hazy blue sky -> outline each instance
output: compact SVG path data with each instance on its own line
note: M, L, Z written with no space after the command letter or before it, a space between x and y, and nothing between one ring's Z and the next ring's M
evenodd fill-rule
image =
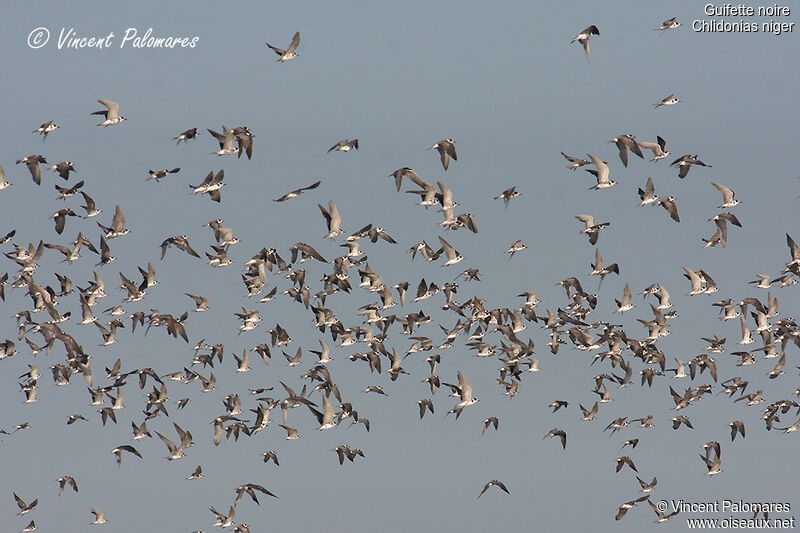
M190 366L196 341L225 344L225 360L214 369L217 390L203 395L200 384L168 382L170 418L158 417L147 425L175 440L172 420L193 433L196 444L182 460L169 462L159 439L131 440L130 422L141 423L146 393L130 378L117 424L102 425L79 374L65 387L54 386L48 367L65 359L63 347L32 356L11 315L33 305L25 290L10 288L17 266L9 259L0 269L9 272L0 337L15 340L18 354L2 361L0 429L28 422L32 428L0 438L0 521L5 531L19 531L33 518L40 531L84 531L95 506L106 513L105 531L211 531L215 520L208 506L226 513L240 483L259 483L280 497L240 502L234 519L254 531L518 531L644 530L657 518L645 502L615 523L618 505L641 495L633 471L614 472L616 456L630 455L643 479L659 478L652 499L784 501L799 509L795 435L763 430L762 408L774 401L796 398L798 349L788 345L785 376L766 378L777 358L737 368L739 321L720 322L713 301L767 296L748 282L761 272L776 278L790 259L784 233L800 238L796 147L798 34L692 32L692 21L706 19L702 3L513 3L413 2L389 6L353 1L265 4L261 2L71 3L62 7L39 1L7 6L1 34L5 72L1 164L13 186L0 192L0 235L15 228L14 243L70 243L80 231L96 244L119 203L131 232L109 243L116 261L102 268L87 250L76 264L60 263L61 254L47 249L33 278L41 285L59 286L53 272L64 273L83 288L96 269L110 294L93 308L96 314L123 301L118 272L138 281L137 267L153 262L159 282L141 302L125 304L125 324L115 345L103 347L96 327L79 325L78 292L59 298L59 311L73 314L62 326L90 353L95 386L107 384L104 369L121 357L124 371L152 366L160 375ZM384 227L399 244L361 242L371 267L388 284L409 281L409 299L382 315L424 311L434 319L418 331L438 345L458 316L440 310L444 295L410 304L420 278L442 285L470 266L481 269L481 283L459 281L457 302L479 296L488 308L517 307L524 289L539 293L538 315L570 304L557 281L575 275L600 302L586 320L619 323L630 337L643 339L648 332L636 319L651 319L648 302L636 293L656 281L668 288L679 316L670 322L671 335L658 341L670 367L704 353L705 337L727 337L726 352L714 355L721 380L737 376L750 381L747 393L762 389L766 403L748 408L715 391L679 414L689 415L695 429L672 430L670 384L679 392L711 381L706 372L694 380L658 377L651 388L613 388L614 401L601 407L595 422L582 422L578 404L593 405L593 376L613 369L567 343L555 357L547 349L548 331L531 322L519 337L534 340L542 372L526 374L512 402L497 382L498 358L476 358L460 337L453 348L441 351L440 378L453 384L462 370L480 401L456 419L442 416L457 402L445 387L432 396L437 412L420 421L416 401L428 397L426 353L411 354L397 382L346 358L368 346L338 347L313 327L313 315L282 293L292 282L269 273L267 291L277 285L278 297L267 304L248 299L240 276L244 262L264 247L275 247L287 261L291 244L306 241L329 260L343 253L344 235L331 243L317 205L336 201L347 235L369 223ZM277 387L267 395L284 398L280 380L302 389L301 375L313 365L319 338L332 346L331 375L345 398L373 425L320 431L306 408L291 410L288 424L299 428L301 439L286 442L277 408L266 431L213 446L212 420L225 413L222 397L239 392L247 416L256 403L247 388ZM446 182L463 212L473 213L480 233L443 231L439 209L416 206L417 197L396 191L389 173L407 165L429 183ZM206 222L221 217L241 241L228 250L235 264L219 270L172 248L160 262L160 242L184 233L201 256L214 241ZM193 306L185 291L206 296L212 309L188 318L189 345L156 328L131 332L128 313L155 309L178 316ZM254 356L251 373L237 374L232 356L265 341L278 321L304 352L302 364L290 369L277 347L269 368ZM70 218L59 237L49 216L66 205L80 213L80 197L61 202L53 188L81 180L103 213L94 219ZM634 157L624 169L610 139L625 132L647 141L663 136L672 155L654 163ZM725 183L742 203L732 209L744 227L728 227L728 246L703 249L722 198L711 182ZM217 145L205 128L220 128L247 125L255 135L253 160L214 156ZM606 263L618 262L621 276L588 277L595 253L574 216L585 212L610 223L597 243ZM347 326L361 325L358 308L375 300L351 270L352 293L331 295L326 303ZM589 152L608 162L615 188L591 192L592 175L567 170L560 151L583 158ZM128 27L142 34L152 27L154 36L198 37L195 47L171 50L119 47ZM404 253L422 238L435 247L441 234L466 258L447 269ZM47 169L38 188L18 158L42 153L50 164L70 159L78 171L67 183ZM652 176L658 195L675 195L682 222L675 224L660 206L639 208L636 190ZM84 37L117 35L108 49L57 49L61 28ZM193 194L187 187L224 168L226 177L220 205ZM720 292L689 297L682 267L707 270ZM707 440L722 443L722 474L708 477L698 455ZM31 363L39 366L38 402L26 406L17 379ZM100 129L97 98L116 100L127 122ZM603 428L615 418L653 414L655 428L629 427L611 437ZM797 315L796 288L770 288L781 304L778 319ZM432 143L454 138L459 158L444 173ZM282 65L264 42L286 48L297 30L302 35L297 58ZM683 154L695 154L712 168L694 167L683 181L669 163ZM261 311L260 327L237 336L241 306ZM340 466L332 449L341 443L362 449L366 457ZM592 62L571 39L592 23L601 31L591 38ZM333 265L303 263L313 293ZM385 345L404 353L412 343L394 324ZM628 282L637 308L621 316L613 312ZM65 473L75 477L81 491L58 496L56 479ZM280 205L271 199L319 180L319 188ZM145 457L126 456L118 469L110 450L128 442ZM40 502L34 511L19 518L12 493ZM51 40L39 50L27 46L30 32L47 27ZM326 154L331 144L358 137L359 151ZM659 527L683 532L686 517L729 517L686 513ZM49 119L61 126L44 141L30 132ZM146 181L148 169L182 168L159 183ZM522 193L506 208L493 197L512 185ZM730 443L731 420L743 420L748 436ZM567 449L543 435L556 426L568 433ZM177 147L172 137L195 126L201 135ZM506 482L510 496L494 488L475 498L490 479ZM509 260L503 252L519 238L529 247ZM481 436L482 420L498 416L501 428ZM684 24L673 31L653 31L670 16ZM276 450L281 466L261 463L260 452ZM674 107L652 107L672 92L682 101ZM569 407L551 415L549 402L569 400ZM794 408L775 426L788 427L798 418ZM184 479L200 464L206 476L193 482ZM388 397L359 392L379 383ZM640 438L637 449L619 449L630 438ZM65 425L74 412L90 421ZM625 352L637 372L646 366ZM192 399L183 411L174 405L181 398Z

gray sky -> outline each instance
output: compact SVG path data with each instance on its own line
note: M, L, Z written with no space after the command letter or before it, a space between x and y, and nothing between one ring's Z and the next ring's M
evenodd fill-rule
M200 385L168 382L170 416L148 421L148 427L176 440L172 420L193 433L195 444L181 461L166 461L166 447L156 438L133 442L129 423L143 421L144 392L129 378L117 424L102 425L79 374L65 387L54 386L48 367L65 359L63 346L32 356L11 315L32 305L25 290L7 286L0 339L14 339L19 354L3 361L1 429L29 421L31 428L0 439L1 513L7 531L21 530L33 518L41 531L81 531L91 522L90 507L106 512L105 530L211 531L215 519L207 507L226 512L240 483L259 483L280 497L240 502L234 519L255 531L484 530L642 530L657 518L645 502L614 523L618 505L641 495L633 471L614 472L616 456L630 455L643 479L659 478L652 499L786 501L799 506L794 436L763 429L762 408L774 401L795 399L797 348L789 344L784 376L767 378L777 359L737 368L739 321L719 322L715 300L767 296L747 283L761 272L776 278L790 259L784 233L799 237L796 149L797 34L694 33L691 22L706 17L699 2L674 2L667 6L558 2L546 6L442 2L381 6L348 1L263 6L263 2L94 5L88 10L30 4L7 7L2 38L7 76L0 162L13 186L0 192L1 234L15 228L14 243L69 243L80 231L96 244L119 203L131 233L109 242L116 261L102 268L87 250L76 264L60 263L60 253L46 250L33 279L58 288L54 272L64 273L83 288L96 269L110 294L93 308L96 315L122 301L118 272L138 282L137 267L153 262L159 282L141 302L125 304L126 313L155 309L178 316L193 305L183 292L206 295L212 309L186 320L189 345L158 328L132 333L127 317L116 344L104 348L95 326L80 326L78 292L59 298L59 310L73 315L62 327L90 353L95 386L108 384L103 369L121 357L124 371L152 366L160 375L190 366L195 341L225 344L225 360L214 368L217 390L203 395ZM554 356L547 350L548 332L532 322L519 336L534 341L542 372L525 375L512 402L497 382L498 358L476 358L461 338L443 356L437 374L449 384L462 370L480 401L456 419L442 416L457 402L442 388L432 397L437 412L420 421L415 401L428 397L426 352L409 355L397 382L346 357L368 346L339 347L313 327L313 315L282 293L292 282L269 273L267 290L279 287L274 302L248 299L240 276L244 262L264 247L275 247L287 261L291 244L306 241L329 260L343 253L344 235L331 243L317 205L336 201L346 235L369 223L386 228L399 244L361 242L371 267L389 284L409 281L409 300L382 315L424 311L434 319L418 331L438 345L458 317L441 309L443 295L410 304L420 278L442 285L470 266L481 269L481 283L459 281L456 302L479 296L488 308L519 307L524 289L539 293L538 315L570 304L557 281L575 275L600 302L586 320L619 323L630 337L643 339L648 333L636 318L651 320L649 301L636 294L653 282L667 286L678 314L658 344L670 367L706 352L703 337L727 337L726 352L714 355L721 381L738 375L750 382L746 392L764 391L765 404L747 407L715 392L683 411L696 428L672 431L670 385L680 392L712 381L705 372L693 381L658 377L651 388L612 386L614 401L601 407L595 422L582 422L578 405L592 406L595 374L620 371L567 344ZM283 399L280 381L302 389L301 375L313 365L319 338L332 346L331 374L345 397L372 425L370 433L348 422L323 433L305 408L290 411L289 422L302 436L286 442L278 409L266 431L213 446L211 421L225 412L220 399L239 392L247 418L256 403L247 388L277 387L267 395ZM473 213L480 232L444 232L438 208L422 209L414 196L396 191L389 173L407 165L429 183L444 182L453 190L458 212ZM235 264L218 270L173 248L159 261L161 241L185 233L201 256L214 241L204 222L221 217L241 241L228 250ZM277 347L268 368L254 356L251 373L237 374L232 356L267 340L276 321L295 339L285 350L304 349L302 363L290 369ZM80 213L80 197L57 202L54 188L80 181L104 212L95 219L70 218L59 237L49 216L66 205ZM732 209L745 227L728 227L728 247L703 248L722 197L710 182L725 183L742 203ZM662 135L672 155L654 163L634 157L624 169L609 139L624 132L650 142ZM217 156L207 128L218 129L247 124L255 135L253 159ZM594 252L573 216L585 212L610 223L597 243L606 263L618 262L622 276L589 277ZM119 49L126 28L149 29L157 36L200 37L194 49ZM361 325L358 308L377 299L361 288L354 268L351 294L334 294L326 302L347 327ZM592 192L593 177L581 169L571 173L559 151L583 158L589 152L608 162L616 187ZM446 269L404 253L423 238L434 246L441 234L466 258ZM42 153L50 164L70 159L78 171L67 183L47 169L38 188L17 158ZM659 206L639 208L636 191L652 176L659 196L675 195L682 222L675 224ZM57 49L61 28L83 37L117 35L109 49ZM188 186L223 168L226 172L221 204L191 194ZM689 297L682 267L708 271L720 292ZM722 474L708 477L697 455L711 439L722 443ZM27 406L16 380L32 363L39 366L38 402ZM116 100L127 122L100 129L97 98ZM655 428L629 427L612 436L602 430L613 418L651 415ZM455 138L458 158L445 173L431 144L443 138ZM297 58L283 65L264 43L287 47L295 30L302 34ZM683 154L695 154L712 168L694 167L683 181L669 163ZM781 304L778 319L795 316L796 288L770 288ZM256 329L237 336L240 307L258 308L263 320ZM362 449L366 457L340 466L332 449L341 443ZM601 32L591 38L592 62L571 38L593 23ZM303 263L313 293L332 265ZM395 323L385 344L404 353L412 343ZM30 49L26 39L37 26L50 30L50 41L40 49ZM621 316L613 312L628 282L637 308ZM132 442L145 458L126 455L118 469L110 449ZM58 496L56 479L65 473L75 477L81 491ZM319 188L280 205L271 199L319 180ZM358 137L359 151L325 154L331 144ZM494 197L513 184L521 193L506 210ZM30 131L49 119L61 126L44 141ZM182 168L159 183L146 181L148 169ZM748 436L731 443L727 423L742 419ZM12 491L39 505L19 518ZM557 426L568 433L567 449L542 436ZM476 496L491 478L506 482L510 496L493 487L477 502ZM662 528L684 531L686 517L727 517L684 513ZM193 126L202 134L176 147L172 137ZM509 260L503 252L519 238L529 247ZM652 30L674 15L683 26L663 33ZM498 416L501 429L481 435L482 420ZM259 453L276 450L281 466L262 464ZM672 92L682 101L674 107L651 105ZM548 403L566 399L570 407L551 415ZM383 386L387 397L359 392L375 383ZM775 426L788 427L798 416L793 408ZM638 448L619 450L624 439L640 438ZM205 478L184 480L199 463ZM647 366L624 351L636 372ZM16 264L5 260L0 272L16 273ZM90 421L65 425L74 412ZM192 399L183 411L174 405L181 398ZM485 335L498 348L501 335Z

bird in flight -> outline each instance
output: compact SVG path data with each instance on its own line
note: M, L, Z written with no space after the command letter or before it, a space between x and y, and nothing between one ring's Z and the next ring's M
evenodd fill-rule
M590 51L589 40L591 35L598 35L600 34L598 29L595 25L591 25L585 29L570 41L570 43L576 42L576 41L580 42L584 49L587 60L591 62L591 56Z
M676 16L666 20L662 23L660 27L653 29L656 31L661 31L678 28L682 24L676 20Z
M27 503L20 498L16 493L13 493L14 498L19 508L18 515L22 515L26 514L34 509L38 503L38 497L29 503Z
M192 128L187 130L172 138L178 142L175 144L180 144L181 141L188 142L188 140L195 139L198 134L197 128Z
M289 46L286 50L278 48L269 44L270 43L265 43L268 47L272 49L280 58L276 61L282 63L288 61L297 57L298 55L295 51L299 45L300 39L300 33L296 32L293 37L291 42Z
M661 136L657 136L657 142L653 143L653 142L646 141L642 142L641 140L638 144L641 148L647 149L652 151L654 156L651 162L659 160L664 158L668 156L671 152L665 150L666 148L666 142Z
M41 185L41 170L40 163L47 164L46 159L41 155L29 155L16 161L16 164L25 163L31 174L33 180L37 185Z
M710 168L711 166L699 160L697 155L692 156L687 154L678 158L669 165L672 166L679 166L679 172L678 177L682 179L687 176L692 166L697 165Z
M663 106L671 106L675 105L681 101L673 94L671 94L668 96L663 98L654 104L653 105L655 108Z
M49 121L42 124L40 127L33 131L33 133L38 133L43 136L43 143L46 139L48 134L56 129L60 127L53 121Z
M568 155L561 151L562 156L571 163L565 168L575 171L574 170L583 166L591 164L591 161L584 159L582 159Z
M354 149L357 150L359 149L358 139L343 139L338 142L334 145L329 148L327 152L335 151L348 152Z
M106 127L118 124L127 119L125 117L119 114L119 104L113 101L105 99L98 99L98 102L105 106L108 109L97 111L90 114L95 115L103 115L106 120L96 125Z
M478 496L479 499L491 486L496 486L507 494L511 494L507 488L504 483L498 480L492 480L485 484L483 489Z
M321 181L318 181L306 187L302 187L289 192L277 199L272 200L276 202L281 202L299 197L303 192L308 190L312 190L316 188L320 185Z
M105 519L103 511L100 510L92 507L91 512L95 517L95 520L90 524L97 525L101 525L107 523L107 520Z
M432 145L428 150L436 149L439 153L441 162L445 171L449 168L450 159L457 160L456 150L454 145L455 141L452 139L444 139Z

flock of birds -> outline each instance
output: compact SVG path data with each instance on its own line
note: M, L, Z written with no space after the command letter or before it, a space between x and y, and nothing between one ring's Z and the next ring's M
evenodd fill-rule
M52 215L56 235L79 230L73 242L17 244L13 228L0 240L11 269L0 277L0 298L9 289L28 295L30 305L14 314L19 336L0 343L0 359L28 357L28 371L18 377L25 404L34 404L45 373L36 354L65 357L49 366L54 386L79 386L74 376L86 382L93 413L77 412L64 421L69 425L87 423L118 424L126 391L136 387L147 392L140 416L131 416L131 440L111 450L117 464L145 457L139 444L155 435L167 449L166 460L181 460L195 443L191 430L180 426L168 403L197 381L203 394L215 391L215 372L254 372L252 356L268 366L281 354L290 367L308 366L294 382L246 391L225 391L222 410L212 418L212 444L282 429L287 440L295 440L310 422L321 432L348 422L369 431L372 422L358 410L358 394L338 388L333 372L347 372L348 363L366 365L383 383L367 385L361 393L384 395L385 375L390 383L409 376L407 357L423 353L431 373L419 377L429 388L431 396L417 401L420 419L444 405L455 419L479 401L467 376L461 370L439 377L440 364L452 369L465 350L455 346L460 336L473 356L496 360L498 393L514 399L528 377L540 371L538 355L545 350L555 357L563 345L587 353L586 364L603 366L591 388L596 400L573 415L584 421L611 420L601 431L638 433L622 441L622 448L636 449L641 433L661 422L651 415L635 418L611 414L614 390L634 386L661 388L676 413L668 422L676 430L693 430L689 408L713 392L725 392L734 404L761 406L765 427L790 433L800 428L800 419L781 428L780 417L800 415L800 403L789 398L769 398L769 391L748 389L748 376L762 359L776 358L769 379L783 376L788 346L800 346L800 329L791 318L779 318L778 300L770 290L795 284L800 273L800 246L787 234L788 260L774 275L760 274L750 284L768 294L712 302L724 321L738 321L742 337L735 343L714 335L703 353L686 361L660 350L658 344L675 316L668 288L657 282L639 293L651 299L638 320L647 330L641 336L614 323L614 319L590 316L604 296L587 291L577 276L559 280L567 300L541 305L535 290L523 290L519 301L493 309L479 296L458 302L460 284L477 287L481 276L479 267L441 270L444 281L387 280L371 268L363 249L390 255L397 242L387 229L370 224L348 235L341 222L356 217L319 198L320 180L294 189L274 199L277 204L317 195L321 234L308 236L285 251L264 246L240 267L245 302L235 316L240 322L236 348L204 339L192 331L190 315L214 310L214 302L200 294L185 293L192 305L176 315L146 308L146 294L158 290L157 261L166 261L171 247L207 264L196 268L222 269L235 263L227 254L240 241L221 218L207 222L213 237L209 251L198 253L184 234L164 237L159 258L139 266L136 277L108 271L115 259L111 242L130 233L121 205L98 207L80 180L69 187L56 185L59 200L83 199L84 205L61 208ZM408 248L409 257L450 267L467 259L448 241L451 231L479 232L475 215L457 211L456 192L443 182L429 183L408 166L389 173L398 192L407 184L418 205L441 214L434 246L423 240ZM184 368L136 368L120 358L98 373L103 348L114 344L121 329L140 335L159 327L187 350ZM273 300L307 309L318 335L310 347L291 338L309 338L309 331L288 331L275 322L264 342L243 344L269 312L265 304ZM253 482L234 487L235 497L224 513L211 506L213 525L243 533L251 527L234 519L242 498L278 497L272 490ZM671 519L651 502L658 478L642 479L631 456L618 456L615 471L632 470L642 495L620 505L614 518L621 520L637 503L648 502L658 523ZM623 168L649 150L654 163L671 155L664 138L642 142L629 133L613 137ZM726 246L728 225L743 226L731 210L739 203L730 187L712 182L722 196L721 210L711 217L715 232L705 241L705 247ZM596 243L611 222L598 222L591 214L575 214L594 251L589 276L621 276L618 264L605 264ZM253 134L248 127L206 131L219 143L218 156L253 157ZM93 278L79 287L65 270L51 272L59 282L54 288L38 263L50 255L68 264L97 260ZM608 163L590 153L587 160L562 153L572 171L585 167L597 182L590 188L598 191L615 186ZM49 165L45 155L35 154L20 158L38 187L45 167L70 184L75 167L70 160ZM675 196L658 196L651 177L638 193L641 206L661 206L675 223L681 222ZM704 268L684 267L689 295L713 294L720 289ZM190 192L222 203L224 170L211 173ZM708 477L722 472L720 442L703 443L700 456ZM375 296L353 316L337 316L336 304L358 290ZM448 318L436 325L425 310L398 314L410 298L413 305L430 299ZM119 103L101 98L101 126L123 126ZM458 158L454 139L433 143L445 172ZM671 161L679 179L686 178L693 167L711 167L689 153ZM362 460L369 454L343 443L333 450L338 464ZM742 375L719 374L714 356L730 351ZM338 241L343 254L327 259L309 241ZM299 31L285 50L269 45L283 63L298 57ZM14 494L21 517L35 512L39 499ZM622 314L637 308L627 283L614 312ZM549 336L544 349L535 350L534 339L522 334L534 324ZM575 36L590 60L589 38L601 34L594 24ZM159 182L181 171L177 168L149 170L147 179ZM78 492L77 480L66 473L58 478L58 496L67 488ZM343 139L327 151L350 152L359 148L358 139ZM544 434L568 449L567 431L556 426ZM478 499L491 489L511 493L505 481L492 479L477 494ZM119 277L124 297L107 292L103 277ZM514 185L493 197L507 205L521 195ZM177 143L197 142L198 128L188 129L173 138ZM486 416L481 433L500 430L500 416ZM732 419L730 441L745 437L745 423ZM45 139L60 127L50 120L33 131ZM574 408L576 401L557 399L550 406L554 412ZM520 238L506 249L509 259L527 248ZM31 426L24 423L0 431L7 439ZM103 510L92 507L93 525L107 523ZM264 451L263 461L280 465L276 451ZM660 108L680 102L671 95L654 104ZM108 227L91 221L113 211ZM663 31L681 26L672 18L656 29ZM432 401L441 388L455 399ZM11 186L0 166L0 190ZM186 479L195 480L204 476L200 465ZM95 306L108 296L111 302L103 313ZM352 352L333 365L334 352ZM186 397L176 401L179 411L191 401ZM279 410L278 423L272 424L273 410ZM21 532L37 528L33 520ZM304 351L317 357L309 364ZM147 427L158 424L166 434ZM140 302L136 311L123 309ZM310 281L320 273L321 284ZM277 282L269 291L270 276Z

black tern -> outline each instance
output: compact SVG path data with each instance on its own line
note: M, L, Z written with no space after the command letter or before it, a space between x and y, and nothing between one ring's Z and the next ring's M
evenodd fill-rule
M745 427L743 421L736 420L728 424L731 428L731 441L734 441L737 434L741 434L741 438L745 438Z
M248 160L251 159L253 150L253 141L254 135L252 134L247 126L233 128L232 132L236 139L237 145L237 158L240 158L244 152L247 156Z
M631 309L635 307L631 302L632 295L631 294L630 288L627 282L624 289L622 301L614 300L617 304L618 308L615 312L619 312L622 313Z
M48 121L35 130L33 130L33 133L38 133L43 136L43 141L46 140L48 134L56 129L60 127L53 121Z
M411 168L407 167L403 167L393 172L389 177L394 177L397 191L399 192L402 184L402 178L405 176L413 176L416 178L415 183L418 183L420 180L418 175Z
M197 128L192 128L187 130L172 138L178 142L175 144L179 144L181 141L188 142L188 140L195 139L198 134Z
M71 187L61 187L55 184L55 188L60 194L56 199L62 200L75 195L84 184L83 180L79 181Z
M86 205L81 206L86 212L85 218L91 218L101 213L102 211L101 209L97 209L94 201L88 194L83 191L79 191L83 197Z
M617 473L626 465L634 471L638 472L637 468L629 456L623 456L616 459L616 471Z
M610 188L617 182L609 179L609 169L607 164L592 154L587 154L591 161L595 165L596 169L584 169L588 172L594 175L597 180L597 184L589 188L592 190ZM624 162L627 163L627 150L625 150L625 157ZM620 152L621 158L623 153L621 150Z
M272 460L277 467L279 464L277 455L275 451L271 450L272 451L264 452L261 454L263 457L263 462L266 463Z
M208 305L208 299L202 296L194 295L190 293L185 293L185 295L193 299L195 303L195 308L192 310L195 312L202 312L211 308Z
M300 438L297 429L281 424L278 425L287 431L286 441L287 440L296 440Z
M221 219L215 219L203 225L211 228L214 234L215 239L218 245L225 247L235 244L239 242L238 238L233 237L233 229L231 228L222 226L223 220Z
M286 50L281 49L273 46L268 43L264 43L269 47L279 56L278 62L284 62L288 61L297 57L298 55L295 51L299 45L300 39L300 33L296 31L289 46Z
M616 515L615 516L615 520L619 521L625 516L628 510L636 505L636 504L646 500L649 501L649 495L647 495L621 504Z
M514 255L516 253L523 250L527 247L521 240L518 240L513 243L510 246L505 252L506 254L510 254L509 261Z
M333 449L337 454L340 466L342 465L346 457L350 462L354 462L355 457L358 456L364 457L363 452L359 449L351 448L346 445L340 445Z
M454 145L455 141L452 139L444 139L432 145L429 149L436 149L439 153L441 162L445 171L449 168L450 159L457 160L456 150Z
M639 144L636 140L633 135L628 134L624 134L610 140L609 142L615 143L618 149L620 160L626 168L628 164L628 151L632 152L639 157L643 159L643 154L640 149Z
M166 169L156 170L158 171L150 170L148 172L148 177L146 181L153 179L158 182L169 174L179 173L180 169L181 168L177 167L170 170Z
M565 431L561 429L557 428L553 428L543 437L546 438L559 437L562 445L562 449L566 448L567 439L567 435Z
M704 445L705 454L700 454L699 456L706 465L707 469L706 475L714 475L722 472L721 467L721 461L720 446L718 442L712 441ZM714 458L710 457L712 452L714 453Z
M325 220L329 232L323 237L333 239L342 233L343 231L340 226L341 222L341 218L338 210L333 200L329 201L328 209L319 204L317 204Z
M479 499L491 486L496 486L500 489L507 494L511 494L507 488L504 483L498 480L492 480L485 484L483 489L478 496Z
M690 420L686 416L682 415L677 416L672 418L673 425L673 429L676 430L682 425L686 426L690 429L694 429L692 424Z
M735 194L732 190L725 186L718 183L712 182L711 184L720 191L723 197L723 204L718 206L718 208L729 208L737 205L741 202L734 198Z
M585 408L579 404L579 408L580 408L583 414L582 421L591 421L595 419L599 407L599 403L595 402L591 410Z
M199 479L203 477L202 470L202 466L198 465L191 475L190 473L190 475L185 479L190 480L194 480Z
M58 173L61 178L65 180L68 180L70 176L70 172L76 172L75 168L72 162L68 161L64 161L51 166L49 169Z
M74 423L79 420L85 421L89 421L86 418L79 414L73 414L68 417L67 424L70 425Z
M359 149L358 139L353 139L351 140L347 139L343 139L328 149L327 153L334 151L348 152L354 149L357 150Z
M121 466L122 452L125 451L137 456L137 457L142 458L142 456L137 449L130 445L122 445L113 449L112 453L115 457L118 466Z
M688 173L692 166L697 165L710 168L711 166L704 163L697 158L697 155L692 156L687 154L680 157L671 163L670 166L678 165L679 169L679 178L684 179L688 174Z
M98 102L105 106L107 110L96 111L90 114L95 115L103 115L106 120L96 125L105 127L118 124L127 119L119 114L119 104L113 101L104 99L98 99Z
M666 151L666 142L661 136L657 136L657 142L638 142L638 145L642 148L647 149L652 151L654 158L650 161L656 161L666 157L671 153L668 151Z
M219 171L216 175L212 172L209 173L203 181L198 186L188 185L192 190L192 194L200 193L201 195L208 194L211 200L219 203L221 200L221 194L220 190L225 184L223 183L224 177L224 169Z
M256 491L275 498L279 498L275 494L258 484L248 483L235 488L237 495L234 501L234 507L237 506L244 494L249 495L253 501L255 503L260 505L256 495Z
M574 157L568 155L561 151L562 156L567 159L571 163L566 167L573 171L583 166L588 165L592 162L591 161Z
M653 29L656 31L662 31L676 28L682 25L679 21L678 23L675 16L671 18L666 20L662 23L660 27Z
M51 215L55 222L55 229L58 234L62 233L65 227L66 219L67 216L71 216L76 217L78 215L68 208L64 208Z
M209 508L211 512L215 515L216 519L214 526L220 526L224 528L229 527L233 525L233 520L235 516L235 511L236 505L231 505L229 511L227 515L221 513L215 510L213 506ZM238 496L241 498L241 495Z
M18 515L22 515L26 514L34 509L38 503L38 498L34 499L29 503L27 503L20 498L16 493L13 493L14 498L19 508Z
M661 205L669 214L672 219L676 222L680 222L680 218L678 214L674 196L667 196L669 197L659 199L654 203L657 205Z
M671 94L668 96L663 98L659 101L652 105L656 108L662 106L671 106L675 105L681 101L673 94Z
M599 234L601 229L610 225L610 222L595 224L595 218L591 215L582 214L580 215L575 215L575 218L584 223L585 228L578 233L583 233L588 235L590 244L594 245L598 242Z
M444 250L445 255L448 260L441 266L448 266L459 263L464 258L455 249L441 237L438 238Z
M457 374L458 378L458 386L456 386L456 396L460 397L461 401L456 406L456 408L463 408L474 404L480 400L474 397L473 398L472 387L468 380L464 376L460 370Z
M506 208L508 207L510 200L517 197L521 194L516 190L516 186L512 186L511 188L505 190L499 195L494 197L494 199L502 199L504 203Z
M5 171L1 165L0 168L0 190L3 190L7 188L12 185L12 183L7 181Z
M649 177L646 183L645 190L638 188L638 193L641 200L639 207L646 205L656 203L659 198L655 193L653 180Z
M649 499L646 500L657 516L656 523L662 523L668 521L672 517L676 515L680 512L680 509L668 514L666 514L658 508L656 504L655 504Z
M602 255L597 247L595 250L595 263L591 264L592 270L589 275L601 275L601 282L604 280L605 276L613 272L619 275L619 268L616 262L604 267Z
M317 181L309 186L299 188L289 192L277 199L272 200L276 202L281 202L299 197L301 193L308 190L312 190L316 188L320 185L321 181Z
M657 484L657 479L655 476L649 483L643 480L637 476L637 480L641 487L641 491L644 493L648 493L652 492Z
M95 516L95 520L89 524L96 525L101 525L107 523L107 520L105 519L103 511L95 508L91 508L91 513Z
M591 58L589 40L591 35L598 35L600 34L598 29L595 25L591 25L581 32L574 38L569 42L572 43L578 41L583 46L587 60L591 61Z
M78 489L77 483L73 477L68 475L65 475L58 478L57 481L59 484L59 491L58 495L61 496L67 484L69 484L73 491L77 493Z
M742 227L741 223L737 217L731 213L720 213L708 220L710 221L714 221L716 226L716 233L709 239L702 239L705 243L704 248L711 246L715 246L722 243L723 249L726 245L727 241L727 223L730 222L735 226Z
M235 146L237 139L233 131L223 125L223 132L222 134L210 129L206 130L217 139L220 149L213 153L219 156L236 154L239 153L239 148Z
M40 155L29 155L16 161L16 164L25 163L31 174L33 180L37 185L41 185L41 170L40 163L45 164L47 163L46 159Z
M107 239L110 239L123 236L129 233L129 229L125 227L126 221L123 212L118 204L115 209L115 213L110 227L106 227L97 222L98 226L103 230Z

